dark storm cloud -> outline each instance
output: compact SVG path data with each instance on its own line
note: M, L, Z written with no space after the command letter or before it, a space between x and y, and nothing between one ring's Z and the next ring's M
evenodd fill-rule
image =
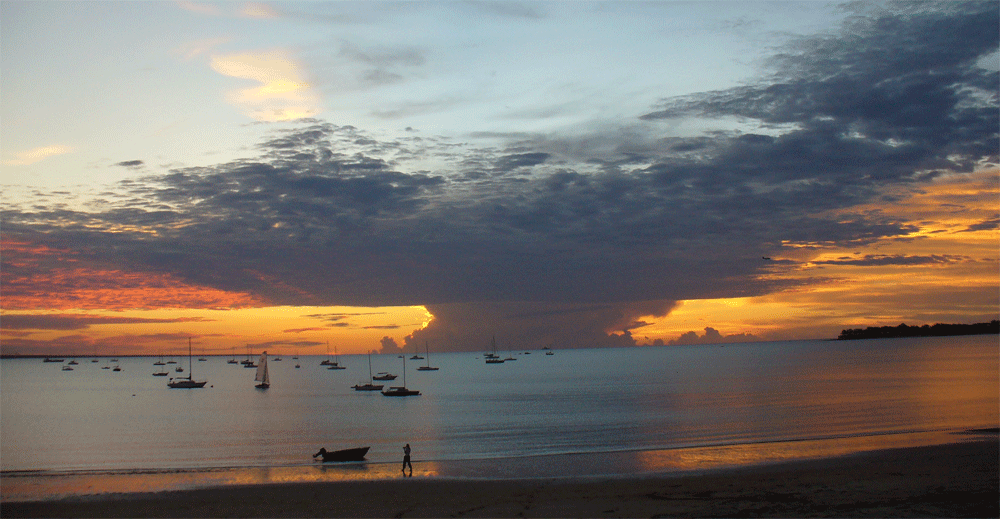
M840 35L804 38L773 60L775 73L762 83L666 100L640 120L613 127L597 125L572 135L511 133L505 146L485 147L411 135L397 140L378 139L357 128L308 119L260 144L257 158L171 172L122 184L129 197L104 212L85 213L58 207L4 211L5 233L74 250L136 270L165 271L194 283L255 295L273 304L427 305L437 319L410 339L441 341L442 349L477 348L500 328L511 346L551 342L580 345L630 344L643 315L663 315L679 299L755 296L809 281L785 281L773 273L795 265L761 261L787 247L860 246L913 233L919 228L876 211L846 213L847 208L877 200L891 188L928 179L947 169L963 171L997 151L997 73L976 67L978 58L998 48L996 4L922 4L852 21ZM738 118L748 125L693 137L670 135L662 122L679 117ZM432 158L442 165L435 171L407 171L407 160ZM937 261L929 258L867 257L867 265ZM419 55L403 52L378 58L398 65L416 65Z
M1000 218L993 218L976 224L971 225L962 231L960 232L973 232L987 230L995 230L1000 228Z
M741 136L731 139L720 152L719 162L733 164L733 169L701 177L702 182L716 182L732 178L774 181L814 178L855 186L911 179L934 168L970 169L975 161L997 153L997 73L975 66L980 57L996 51L1000 40L996 5L987 2L932 4L903 4L903 13L858 18L848 24L839 36L803 38L788 52L773 58L777 71L769 82L664 101L663 108L642 118L655 121L686 116L747 118L769 125L790 125L795 129L775 138L760 136Z

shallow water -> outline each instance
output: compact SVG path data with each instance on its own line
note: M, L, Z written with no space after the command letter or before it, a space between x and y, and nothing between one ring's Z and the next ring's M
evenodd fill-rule
M286 470L304 477L362 478L394 473L404 444L411 444L422 474L476 476L478 468L502 465L507 476L545 474L546 463L558 471L629 473L638 470L685 470L787 458L785 451L809 451L809 456L863 449L898 437L904 443L964 429L996 426L1000 420L1000 357L995 336L855 341L802 341L716 346L558 350L553 355L514 353L518 360L490 366L476 353L432 354L431 361L440 371L414 371L423 361L408 361L406 385L424 394L408 398L387 398L378 393L356 392L349 387L368 378L367 356L340 356L347 370L331 371L320 365L321 357L305 357L270 363L272 388L264 392L254 388L253 371L216 356L194 364L194 379L207 379L210 387L192 390L167 389L165 378L152 376L154 358L121 358L122 372L99 369L108 362L84 359L69 373L39 359L4 359L0 364L0 444L6 499L11 477L60 475L94 478L125 473L185 474L195 478L253 478ZM331 449L371 445L367 463L355 468L316 469L310 456L322 446ZM373 370L400 373L403 361L393 356L375 356Z

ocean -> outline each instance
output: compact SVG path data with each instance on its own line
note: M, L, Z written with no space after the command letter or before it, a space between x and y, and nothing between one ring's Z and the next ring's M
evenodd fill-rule
M801 341L716 345L650 347L509 352L514 361L486 365L482 353L430 353L430 362L438 371L416 371L427 360L406 360L406 386L423 394L390 399L377 392L355 392L350 386L369 380L368 355L340 355L344 370L329 370L319 363L327 357L270 358L271 389L255 390L254 370L227 363L228 356L193 362L194 378L209 381L204 389L168 389L166 377L153 377L155 357L121 357L119 373L106 368L110 359L79 358L73 372L35 358L0 360L0 477L4 500L96 492L160 489L232 483L398 477L403 444L411 444L416 475L467 477L516 477L587 476L699 470L862 451L874 448L945 442L967 429L997 427L1000 422L1000 352L996 335L847 341ZM371 446L366 462L337 465L317 463L311 456L321 448L332 449ZM389 386L402 384L403 360L394 355L373 355L372 369L401 375Z

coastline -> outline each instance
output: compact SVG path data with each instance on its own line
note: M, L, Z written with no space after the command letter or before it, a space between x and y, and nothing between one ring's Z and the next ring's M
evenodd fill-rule
M720 516L794 517L809 516L867 517L1000 517L1000 484L998 474L998 440L994 429L945 444L880 450L831 457L679 474L651 473L637 475L495 479L474 479L439 476L387 479L233 485L201 489L72 497L56 500L0 503L2 517L208 517L231 516L287 517L434 517L457 516L490 517L601 517Z

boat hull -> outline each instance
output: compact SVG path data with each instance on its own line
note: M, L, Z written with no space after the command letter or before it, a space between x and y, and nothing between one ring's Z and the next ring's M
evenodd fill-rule
M338 462L363 461L370 447L360 447L358 448L345 449L331 452L328 452L323 449L313 457L322 456L322 462Z
M420 395L420 392L415 390L410 390L404 387L392 387L387 390L381 392L384 396L395 397L415 396Z
M208 382L199 382L188 379L178 379L180 380L175 380L168 383L168 388L180 388L184 389L197 388L203 388Z

